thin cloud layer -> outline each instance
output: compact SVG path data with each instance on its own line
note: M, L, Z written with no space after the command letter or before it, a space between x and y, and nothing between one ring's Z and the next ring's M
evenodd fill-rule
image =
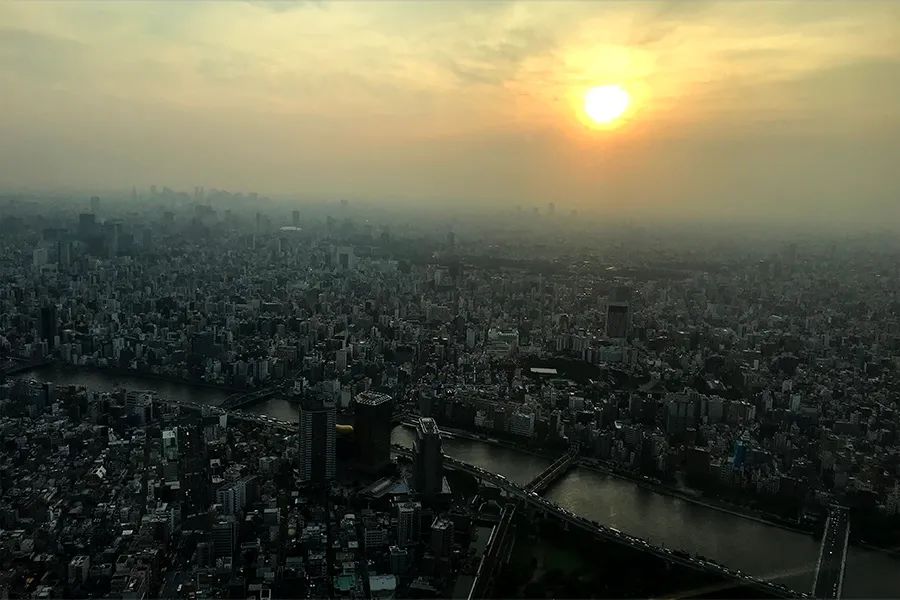
M895 99L900 91L900 6L896 3L691 2L687 3L542 2L430 2L36 3L10 2L0 5L0 83L6 97L0 117L0 161L7 166L0 183L13 186L210 185L305 197L405 198L409 201L557 205L684 218L692 215L763 216L777 212L798 219L826 205L835 217L869 207L874 221L896 214L899 180L887 157L897 155L900 117ZM607 82L625 85L636 104L629 122L612 132L591 131L578 118L584 90Z

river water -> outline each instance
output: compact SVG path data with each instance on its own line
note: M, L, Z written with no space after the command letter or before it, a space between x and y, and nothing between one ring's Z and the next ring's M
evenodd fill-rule
M699 554L745 572L782 581L796 590L811 590L819 543L814 537L719 511L643 488L631 481L584 469L573 469L548 491L547 497L562 506L586 517L665 546ZM229 392L154 379L50 368L33 371L23 376L63 384L80 384L92 389L109 390L119 387L154 390L164 397L215 404L228 396ZM845 577L844 596L848 598L900 598L900 560L879 552L854 547L850 550ZM498 473L520 484L527 483L550 463L547 459L473 440L450 438L443 441L444 452L455 458ZM250 411L285 420L296 419L296 408L284 399L273 398L251 407ZM392 442L411 446L414 435L411 429L399 426L392 432Z

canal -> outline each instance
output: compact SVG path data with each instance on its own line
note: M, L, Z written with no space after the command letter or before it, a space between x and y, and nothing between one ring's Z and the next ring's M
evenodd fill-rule
M814 537L719 511L643 488L631 481L585 469L573 469L548 491L547 497L562 506L586 517L665 546L702 555L733 568L762 577L770 577L801 591L811 590L819 544ZM226 391L204 388L185 384L133 376L107 375L100 372L64 370L54 367L30 372L21 376L54 382L58 385L77 384L99 390L120 388L156 390L162 397L215 404L230 394ZM880 552L854 547L850 549L843 595L848 598L900 598L900 560ZM469 439L450 438L443 441L444 452L455 458L498 473L519 484L527 483L550 463L547 459ZM296 420L296 408L284 399L273 398L251 407L249 411L285 420ZM392 432L392 442L410 446L415 435L411 429L399 426Z

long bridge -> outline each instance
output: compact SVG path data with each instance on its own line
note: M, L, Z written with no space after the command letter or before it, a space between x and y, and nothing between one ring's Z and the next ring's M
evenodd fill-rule
M13 358L0 366L0 378L13 375L52 364L52 361L47 359L35 359Z
M525 486L525 492L542 494L554 483L565 474L578 458L578 446L573 446L567 453L563 454Z
M218 406L223 409L228 411L235 410L245 407L275 395L284 390L286 383L280 383L256 390L248 392L239 392L231 395L224 399Z
M738 570L734 570L704 557L694 556L682 551L656 546L647 541L593 521L569 511L533 492L529 492L501 475L488 471L445 455L444 464L449 467L470 474L499 488L508 495L516 498L541 513L554 516L562 520L566 527L576 527L600 539L628 546L636 550L651 554L670 562L712 574L771 596L787 598L809 598L808 594L799 593L783 585L760 579ZM395 454L411 457L413 453L412 449L394 444L391 449Z
M842 589L846 564L850 525L848 508L835 505L830 508L821 544L819 557L817 563L812 593L816 599L839 600L842 595Z

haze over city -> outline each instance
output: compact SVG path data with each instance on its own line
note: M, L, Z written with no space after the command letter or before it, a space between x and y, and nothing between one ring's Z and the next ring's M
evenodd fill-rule
M507 208L555 203L559 210L651 221L745 221L839 228L890 227L900 221L900 173L894 165L900 146L900 5L896 2L434 2L231 2L223 3L5 2L0 7L0 83L4 97L0 120L0 184L7 190L99 190L117 192L159 184L188 189L200 185L310 201L342 199L428 208L439 206ZM584 99L592 88L612 85L628 94L605 127L593 123Z
M361 600L532 598L677 598L863 600L900 598L900 67L900 1L701 1L149 2L0 1L0 599Z

